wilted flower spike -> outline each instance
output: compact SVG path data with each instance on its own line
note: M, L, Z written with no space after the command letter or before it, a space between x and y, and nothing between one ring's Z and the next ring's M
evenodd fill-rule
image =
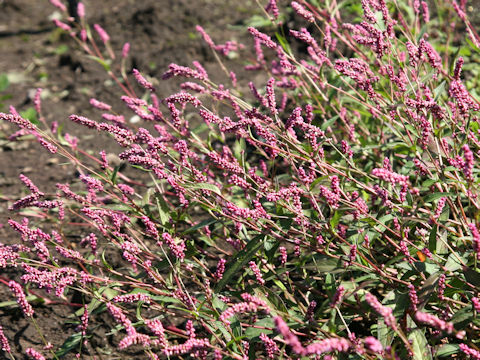
M305 317L307 321L312 322L314 321L314 314L317 303L315 300L312 300L309 305L306 312Z

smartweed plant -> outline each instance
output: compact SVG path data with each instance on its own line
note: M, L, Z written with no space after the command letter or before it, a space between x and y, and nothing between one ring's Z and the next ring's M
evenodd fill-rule
M222 84L213 83L201 63L169 65L162 79L186 78L178 92L161 100L155 95L159 83L125 67L129 44L119 54L110 44L109 35L97 24L89 27L82 2L77 5L78 21L68 17L63 3L51 0L65 15L65 21L55 20L118 83L124 105L147 123L143 129L125 121L126 109L114 109L100 99L92 99L90 104L100 112L96 119L71 114L70 120L85 127L85 131L110 133L122 148L118 157L143 174L141 184L126 175L120 166L110 164L104 151L93 161L77 143L43 119L39 91L35 103L40 126L21 117L14 108L0 117L19 126L19 135L33 134L47 150L65 157L77 167L83 188L75 192L70 184L58 184L56 197L48 197L24 175L19 176L31 193L10 205L20 218L8 222L19 234L19 244L1 247L0 266L21 268L23 284L5 281L26 316L35 322L35 308L24 299L29 289L40 288L65 300L74 292L83 299L74 315L79 327L62 346L26 350L34 359L59 358L70 350L81 357L92 352L87 346L101 314L106 312L113 320L119 354L132 346L152 359L402 359L479 358L480 288L479 172L480 138L477 67L480 39L467 15L466 1L425 2L393 0L260 2L265 15L265 28L248 27L254 51L234 41L218 44L217 36L197 27L198 32L215 55L226 78ZM264 82L255 84L229 70L228 55L235 51L245 62L245 68ZM30 225L28 217L21 218L25 208L44 214L49 230ZM89 231L78 241L67 236L70 219L82 222ZM124 265L112 267L108 254L119 253ZM2 336L3 352L9 355L9 340ZM132 78L142 87L142 94L134 91Z

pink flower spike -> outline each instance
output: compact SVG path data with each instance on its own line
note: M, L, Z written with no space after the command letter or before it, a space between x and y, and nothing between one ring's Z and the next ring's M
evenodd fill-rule
M273 77L268 80L268 81L266 89L267 101L268 106L270 110L270 111L274 116L278 114L278 111L276 107L276 102L274 90L275 83L275 79Z
M89 128L93 128L98 129L98 123L93 120L89 119L88 118L72 114L69 117L70 120L76 123L78 123L85 126Z
M216 271L213 276L215 279L220 280L222 279L225 268L226 260L224 259L220 259L218 262Z
M79 2L77 6L77 13L79 17L79 18L83 19L85 16L85 7L83 3L81 2Z
M474 223L469 223L471 224L468 224L470 230L472 234L473 240L473 247L476 254L478 260L480 260L480 233Z
M472 359L476 360L480 360L480 352L474 349L469 347L465 344L460 344L459 346L462 351L467 355L471 357Z
M275 325L277 330L283 337L288 345L291 346L293 351L298 354L303 354L304 352L304 348L300 342L297 336L292 333L290 329L286 323L281 317L278 316L274 318Z
M295 11L295 12L306 20L313 23L314 21L315 23L315 19L314 14L307 10L306 10L304 6L295 1L293 1L291 2L291 6Z
M278 354L280 351L274 340L269 338L266 334L262 333L260 334L260 338L262 341L268 358L273 359L275 358L275 354Z
M42 89L40 88L39 87L36 91L34 98L34 106L37 113L40 117L41 111L41 97Z
M122 51L122 58L127 58L130 50L130 43L126 42L123 46Z
M22 129L33 130L37 129L36 128L31 122L21 117L21 116L16 113L14 115L13 111L12 114L0 113L0 120L2 120L13 123L17 125ZM13 106L12 108L11 106L11 111L14 110Z
M66 12L67 10L66 6L59 0L50 0L50 3L54 6L61 10L61 11Z
M135 78L140 85L146 89L151 91L154 92L155 92L155 88L154 88L153 84L146 80L137 69L133 69L132 71Z
M249 31L251 35L253 35L255 39L257 39L267 47L272 49L276 49L277 48L277 44L267 35L259 31L253 27L249 27L248 30Z
M436 329L443 331L444 331L448 334L452 334L455 330L453 324L440 319L436 316L431 314L418 311L415 314L415 316L416 320L420 322L425 323Z
M28 302L26 299L26 296L21 286L21 285L14 281L10 281L8 284L11 290L16 298L18 304L22 310L26 317L32 317L34 313L34 311L32 307Z
M20 179L30 191L38 197L42 196L45 194L41 192L40 191L33 183L28 177L23 174L20 174L19 177Z
M35 360L45 360L47 359L38 352L32 348L27 348L26 351L27 356Z
M216 47L212 39L211 38L201 26L197 25L196 28L197 32L202 35L203 38L206 43L212 48Z
M333 308L340 304L342 302L343 296L345 292L345 289L341 284L337 289L334 295L330 304L330 307Z
M71 29L72 28L68 25L62 22L57 19L54 19L53 21L55 25L56 26L60 28L65 31L70 31Z
M251 261L249 263L250 268L254 273L258 282L260 285L264 285L265 284L265 280L263 278L260 270L255 262Z
M278 5L277 4L277 0L269 0L269 2L265 8L265 11L268 13L272 13L274 19L278 19L279 13Z
M366 338L365 337L364 343L367 349L368 349L374 353L377 354L381 354L383 351L383 347L380 341L373 337L374 336L370 336Z
M93 98L91 98L90 101L89 101L92 106L100 110L109 111L111 110L111 106L110 105L97 100Z
M397 328L397 325L395 317L394 317L392 308L382 305L375 296L370 293L366 293L365 298L367 302L379 315L383 316L386 325L394 330L398 329Z
M106 31L99 25L98 24L94 24L94 28L96 32L97 32L101 39L104 44L108 42L109 42L110 38Z
M1 348L4 352L9 353L11 352L11 349L8 340L4 334L2 326L0 326L0 340Z
M430 21L430 16L428 4L426 1L422 1L421 4L424 22L427 23Z

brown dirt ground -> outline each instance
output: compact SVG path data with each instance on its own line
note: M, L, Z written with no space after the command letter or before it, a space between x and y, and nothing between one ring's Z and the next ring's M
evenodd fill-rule
M91 109L87 100L94 97L111 104L121 113L128 114L119 97L120 92L101 67L83 54L69 36L54 28L49 18L56 10L46 0L0 0L0 73L8 74L11 84L0 96L6 96L0 103L0 111L8 111L8 106L13 105L20 111L33 107L32 98L36 87L44 88L43 112L48 122L57 121L80 140L80 147L97 152L104 148L115 153L118 149L108 138L94 136L85 129L68 123L68 116L74 113L98 119L100 114ZM111 36L113 49L119 50L127 40L132 46L129 68L135 67L158 80L170 62L189 66L193 60L201 61L213 79L222 77L212 54L195 32L195 25L200 24L219 42L240 38L249 47L250 41L232 27L259 10L254 1L212 0L101 0L85 0L89 25L101 24ZM56 182L73 182L76 178L75 169L60 159L45 152L35 140L27 140L13 143L6 140L6 136L16 129L0 122L0 243L9 244L19 241L19 237L9 229L7 218L22 219L7 210L9 204L25 194L25 189L18 179L20 173L27 174L44 193L54 193ZM16 306L1 306L1 302L14 300L4 281L18 280L20 271L0 269L0 324L9 340L16 359L23 359L28 346L41 351L43 345L33 324L24 317ZM46 339L58 348L75 327L66 323L73 310L65 305L37 306L35 318ZM106 315L81 356L85 359L143 358L141 353L130 352L123 356L114 356L115 338L106 335L113 324ZM176 81L158 83L158 96L163 97L179 90ZM73 353L64 358L74 358Z

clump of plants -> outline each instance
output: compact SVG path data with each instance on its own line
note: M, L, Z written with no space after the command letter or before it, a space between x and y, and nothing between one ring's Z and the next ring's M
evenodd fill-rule
M68 158L78 170L80 184L57 184L56 196L47 196L25 176L19 176L31 193L10 206L18 214L8 224L19 233L19 244L0 247L0 266L22 269L21 282L7 283L25 315L35 322L35 307L26 301L24 285L67 300L73 292L83 302L72 316L79 324L62 346L26 350L32 359L60 358L70 351L81 356L89 353L88 343L101 316L107 314L118 324L112 330L119 352L132 348L143 351L150 359L387 359L480 358L479 343L480 281L479 174L480 137L477 68L480 38L466 15L466 3L368 0L356 1L294 1L289 4L272 0L261 4L266 17L264 28L248 27L254 51L232 40L218 45L217 34L196 28L217 59L225 77L224 83L213 83L201 63L169 65L162 79L185 78L178 92L161 100L156 95L156 82L125 66L130 47L126 43L119 55L111 46L108 34L98 25L88 26L82 2L77 6L78 19L55 20L118 83L125 108L117 109L95 98L90 104L100 112L94 119L72 114L69 120L85 126L85 131L109 133L121 148L118 157L143 175L134 180L121 165L110 163L104 151L92 160L76 141L43 119L39 91L35 103L40 122L34 123L21 117L13 107L0 118L18 125L20 135L33 134L48 151ZM228 54L236 51L253 77L260 72L263 83L253 83L229 69ZM45 224L34 224L21 214L26 209L42 214ZM81 236L73 236L68 226L72 219L84 224ZM145 128L124 120L130 110L144 121ZM122 266L111 266L111 254L119 254ZM2 336L3 352L9 355L9 340ZM65 7L60 1L50 1L65 12ZM143 88L135 91L132 78Z

